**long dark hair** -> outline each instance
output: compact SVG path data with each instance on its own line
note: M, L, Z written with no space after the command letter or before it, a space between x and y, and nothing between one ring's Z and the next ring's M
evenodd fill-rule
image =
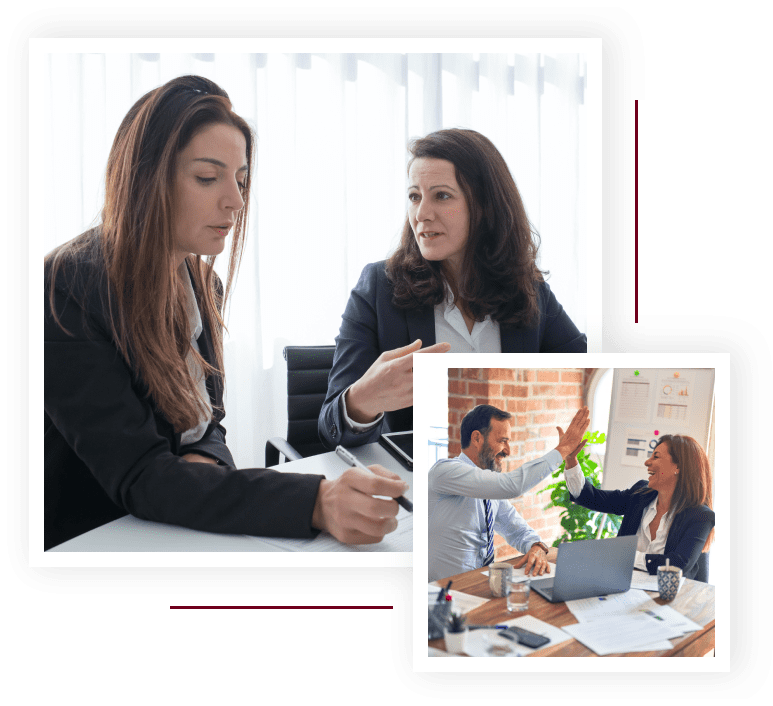
M453 290L473 317L480 322L488 315L498 322L524 326L535 325L539 314L539 284L545 280L536 263L540 238L529 221L516 185L504 159L492 142L478 132L467 129L445 129L433 133L409 143L410 159L408 169L416 158L442 159L453 163L457 180L465 196L470 216L470 230L458 282L453 282ZM394 289L393 301L398 308L409 309L438 304L446 299L442 262L427 261L422 256L407 216L399 245L387 263L387 274Z
M666 435L661 436L656 448L665 443L672 460L679 470L676 483L669 510L669 514L674 517L683 510L704 505L713 509L712 486L712 475L709 460L705 451L694 438L683 435ZM707 552L714 538L713 527L701 551Z
M50 279L49 306L56 321L61 325L55 305L56 276L62 267L77 268L85 259L92 266L90 289L96 286L106 293L103 303L115 344L137 379L144 383L152 400L178 433L194 427L207 409L186 363L186 355L194 355L206 374L224 377L221 311L226 302L238 270L247 223L254 139L251 127L233 111L228 94L214 82L198 76L182 76L148 92L133 105L121 123L111 149L106 170L105 197L101 225L50 252L46 257L47 275ZM243 205L233 226L228 275L224 290L214 271L215 257L188 256L188 260L201 314L212 334L216 360L213 368L191 348L185 305L185 289L174 267L173 188L177 156L198 132L214 123L235 126L245 137L248 169L242 192Z

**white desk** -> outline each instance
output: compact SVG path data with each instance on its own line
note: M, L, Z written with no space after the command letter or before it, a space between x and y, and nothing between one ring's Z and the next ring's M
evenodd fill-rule
M325 532L313 539L289 539L217 534L184 528L177 526L142 520L129 515L109 523L50 549L47 553L66 552L412 552L413 515L401 507L398 516L398 528L376 545L344 545ZM272 467L278 470L299 473L323 474L330 480L339 476L349 467L335 453L331 452ZM405 496L412 501L413 473L405 469L377 443L351 449L365 465L379 464L396 473L411 486Z

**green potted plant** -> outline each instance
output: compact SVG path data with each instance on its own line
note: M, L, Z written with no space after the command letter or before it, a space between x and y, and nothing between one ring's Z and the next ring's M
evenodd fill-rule
M583 507L572 502L563 474L566 462L562 462L558 469L551 477L557 480L538 492L538 494L550 491L551 502L545 506L545 510L555 507L562 507L564 511L560 512L560 523L565 532L551 545L557 547L560 543L578 540L592 539L596 537L603 514ZM583 438L587 440L587 444L577 455L577 461L584 475L596 487L600 487L601 466L592 460L586 449L588 445L605 443L605 434L598 432L586 432ZM608 515L600 537L616 536L622 520L622 516Z

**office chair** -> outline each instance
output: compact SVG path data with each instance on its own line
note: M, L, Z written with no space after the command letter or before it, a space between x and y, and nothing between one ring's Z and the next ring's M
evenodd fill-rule
M329 373L333 362L335 346L286 346L283 352L287 365L288 423L287 438L273 437L266 442L265 463L266 467L277 465L281 454L290 461L327 452L318 436L318 419L327 391Z

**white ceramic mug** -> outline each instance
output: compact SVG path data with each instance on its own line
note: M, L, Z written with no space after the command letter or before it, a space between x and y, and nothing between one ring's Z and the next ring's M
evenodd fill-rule
M501 562L495 563L488 565L489 573L489 587L495 597L504 597L508 595L509 591L510 582L512 578L513 567L509 563Z

